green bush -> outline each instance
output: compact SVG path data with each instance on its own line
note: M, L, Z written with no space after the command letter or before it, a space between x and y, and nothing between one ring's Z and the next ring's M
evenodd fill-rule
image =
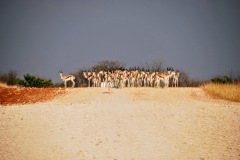
M35 76L29 74L25 74L24 76L24 80L19 80L19 85L26 87L32 87L43 88L52 87L53 85L52 81L51 80L47 80L39 78Z
M215 76L215 77L211 79L211 82L215 83L219 83L223 84L228 83L232 83L232 81L233 81L231 77L225 75L223 76Z

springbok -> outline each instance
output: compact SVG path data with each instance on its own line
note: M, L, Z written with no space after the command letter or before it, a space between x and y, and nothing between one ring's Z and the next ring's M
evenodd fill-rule
M175 71L173 68L169 67L167 68L168 74L171 76L169 78L173 79L172 80L172 87L175 86L173 87L178 87L178 81L180 74L180 72L179 71Z
M106 88L107 82L107 72L106 72L103 70L99 72L99 76L100 86L102 88Z
M174 72L173 79L172 88L174 84L174 87L178 87L178 81L180 74L180 73L181 72L178 71Z
M60 78L64 81L64 85L66 89L67 85L67 81L72 81L73 85L72 83L72 88L74 88L75 84L74 79L75 81L75 76L70 74L70 75L63 76L63 72L61 71L59 71Z
M114 77L114 75L112 73L108 72L107 75L107 86L109 93L110 91L110 87L111 89L114 85L113 83Z
M160 75L159 73L160 80L160 84L162 81L163 86L162 84L162 87L165 88L169 86L169 80L170 76L169 73L161 73Z
M101 88L110 87L120 88L129 87L169 87L169 83L170 79L172 82L172 86L178 87L179 72L175 71L174 71L172 67L168 67L166 72L165 73L155 72L150 73L150 71L148 70L143 70L145 69L139 70L139 69L135 67L136 68L126 69L114 69L106 71L102 70L98 72L94 71L94 70L90 72L83 72L83 76L88 80L88 86L90 87L92 83L93 88L94 87L103 87Z
M84 70L83 74L84 78L88 80L88 87L90 87L90 85L92 77L92 73L91 72L87 72L87 74Z

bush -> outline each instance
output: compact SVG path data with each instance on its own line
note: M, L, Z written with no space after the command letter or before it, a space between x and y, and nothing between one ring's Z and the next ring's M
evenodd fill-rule
M24 75L24 80L21 80L19 81L19 85L26 87L34 87L41 88L52 87L53 85L52 81L51 80L47 80L39 78L35 76L29 74L25 74L27 75Z
M232 83L233 81L231 77L225 75L223 76L216 76L213 78L211 80L212 83L219 83L223 84L228 83Z

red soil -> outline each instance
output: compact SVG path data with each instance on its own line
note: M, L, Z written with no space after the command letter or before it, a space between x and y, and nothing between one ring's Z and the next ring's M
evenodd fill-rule
M14 88L4 87L0 87L0 105L4 106L8 105L19 104L27 104L32 103L41 102L52 99L57 96L62 95L65 93L64 89L50 88Z

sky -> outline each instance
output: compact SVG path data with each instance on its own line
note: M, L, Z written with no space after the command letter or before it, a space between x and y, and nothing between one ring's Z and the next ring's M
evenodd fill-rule
M110 60L123 62L128 67L150 63L154 61L162 61L165 67L172 67L188 73L192 79L207 80L218 74L223 74L231 72L240 73L240 0L0 0L0 72L6 73L10 70L17 70L20 76L28 73L57 82L61 81L57 70L63 70L63 75L76 72L81 68L94 66L98 61L105 60Z

